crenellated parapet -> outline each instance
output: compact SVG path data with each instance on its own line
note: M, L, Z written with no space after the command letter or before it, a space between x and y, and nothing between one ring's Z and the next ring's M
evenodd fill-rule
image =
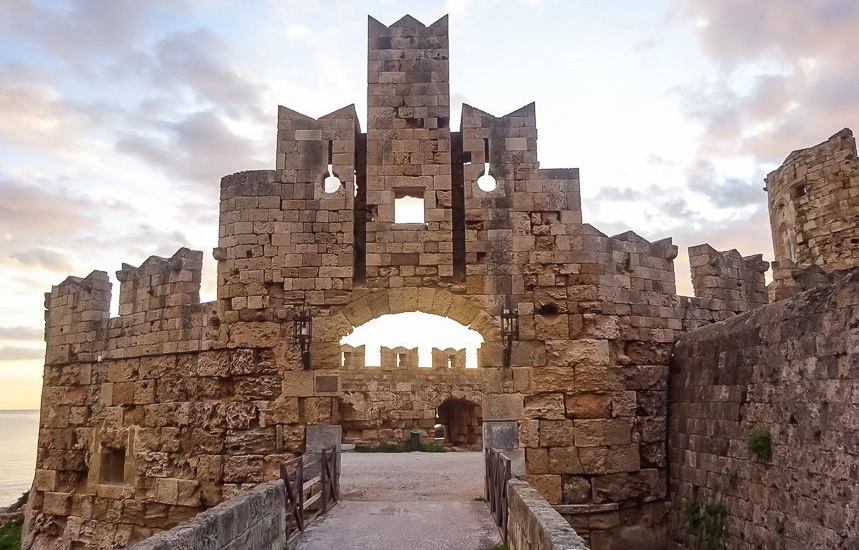
M365 367L366 351L366 345L355 346L343 344L340 346L341 350L341 367L344 369L357 369Z
M182 248L169 258L151 256L139 268L126 264L116 274L120 284L119 316L110 317L111 285L106 272L96 270L85 278L69 277L45 296L47 349L46 364L57 365L78 361L83 362L193 351L218 347L221 333L219 326L220 315L215 304L200 304L202 252Z
M104 337L107 322L109 315L111 296L111 284L105 271L94 271L85 277L81 278L71 276L58 285L52 287L51 292L45 294L45 314L46 364L60 364L74 361L80 354L96 352L99 347L99 339Z
M526 264L565 263L571 247L567 237L581 222L581 212L578 168L539 170L535 103L531 103L506 115L497 117L467 104L463 104L461 132L452 136L453 154L459 161L454 164L454 198L460 185L464 211L464 265L468 266L466 283L470 291L494 295L523 294L525 290L523 279ZM456 170L460 166L462 170L459 186Z
M123 264L122 269L116 272L116 277L120 282L119 315L130 315L157 310L166 310L167 316L176 316L180 307L200 303L200 292L203 252L182 248L169 258L151 256L139 267Z
M767 304L767 293L764 273L769 269L769 263L763 260L761 254L743 257L736 249L721 252L706 244L688 248L693 287L697 298L712 300L713 308L732 312L738 314Z
M381 367L384 369L411 369L418 368L418 348L406 348L401 346L390 348L382 346L380 350L381 354Z
M432 369L464 369L466 365L466 350L450 348L441 349L433 347L431 350L432 364Z

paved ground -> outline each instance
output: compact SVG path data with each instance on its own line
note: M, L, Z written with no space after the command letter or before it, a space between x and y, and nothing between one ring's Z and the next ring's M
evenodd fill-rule
M447 453L417 453L346 453L342 454L341 495L342 501L325 516L311 526L289 546L295 550L329 550L337 548L356 550L490 550L501 541L498 531L491 519L485 502L473 500L483 495L483 454L479 452Z

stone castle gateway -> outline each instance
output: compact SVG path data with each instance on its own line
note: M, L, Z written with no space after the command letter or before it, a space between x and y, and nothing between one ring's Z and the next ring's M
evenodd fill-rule
M766 479L742 447L747 421L787 427L820 421L819 409L793 416L795 423L762 411L789 405L772 399L772 391L749 396L752 381L723 369L758 369L746 347L779 349L779 334L749 339L743 319L794 327L791 338L817 340L835 365L816 380L827 380L826 402L842 414L856 414L856 402L838 390L857 383L856 281L833 273L857 265L859 193L855 143L848 129L816 148L794 153L768 180L777 265L772 299L788 298L808 288L828 283L829 292L769 306L762 258L700 246L689 249L696 298L676 296L671 238L652 242L630 232L610 237L582 221L578 170L539 168L534 103L499 117L464 104L458 132L451 131L447 17L427 26L408 16L388 27L369 18L367 128L362 131L353 105L316 119L279 107L275 170L234 173L221 181L216 301L199 303L202 252L181 249L170 258L151 257L138 267L124 264L119 272L119 316L110 318L111 284L105 271L63 281L46 296L46 359L37 465L27 520L25 548L118 548L168 528L278 474L279 463L304 451L308 426L340 425L346 439L368 443L401 440L410 429L431 427L442 408L460 437L491 443L504 440L524 460L524 478L598 550L612 548L631 533L691 548L700 535L683 529L679 503L725 497L739 549L767 543L775 535L759 526L777 513L801 519L828 510L788 509L777 500L727 482ZM435 369L418 368L408 350L392 350L379 368L364 367L362 352L339 342L356 327L387 314L415 311L444 316L482 335L477 369L461 368L460 350L438 350ZM838 532L856 542L856 525L843 518L806 526L795 538ZM856 464L855 449L821 436L816 444L840 464ZM506 354L500 315L505 306L517 313L518 338ZM306 355L294 343L298 315L313 318ZM819 475L838 487L841 469L821 467ZM786 365L816 357L807 347L784 359ZM803 329L797 312L828 319ZM408 205L422 213L422 221L401 222ZM838 498L856 504L852 490Z

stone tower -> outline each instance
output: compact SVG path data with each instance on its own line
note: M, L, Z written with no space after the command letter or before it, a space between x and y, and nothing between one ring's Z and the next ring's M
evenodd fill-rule
M856 158L856 142L850 129L843 129L819 145L792 152L781 166L766 177L766 186L774 252L774 281L769 287L770 301L788 297L820 280L821 275L837 270L850 268L859 264L859 224L855 223L859 215L859 165Z

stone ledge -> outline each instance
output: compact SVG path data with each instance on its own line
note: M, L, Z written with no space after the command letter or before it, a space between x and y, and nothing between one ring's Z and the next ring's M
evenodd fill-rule
M248 537L260 543L253 548L277 550L282 550L286 544L286 521L283 503L285 497L284 486L282 480L274 480L240 493L231 499L199 514L190 520L175 527L132 545L126 550L218 550L236 547L234 542Z
M589 550L587 544L553 507L528 483L517 479L511 479L508 483L508 544L512 550Z

